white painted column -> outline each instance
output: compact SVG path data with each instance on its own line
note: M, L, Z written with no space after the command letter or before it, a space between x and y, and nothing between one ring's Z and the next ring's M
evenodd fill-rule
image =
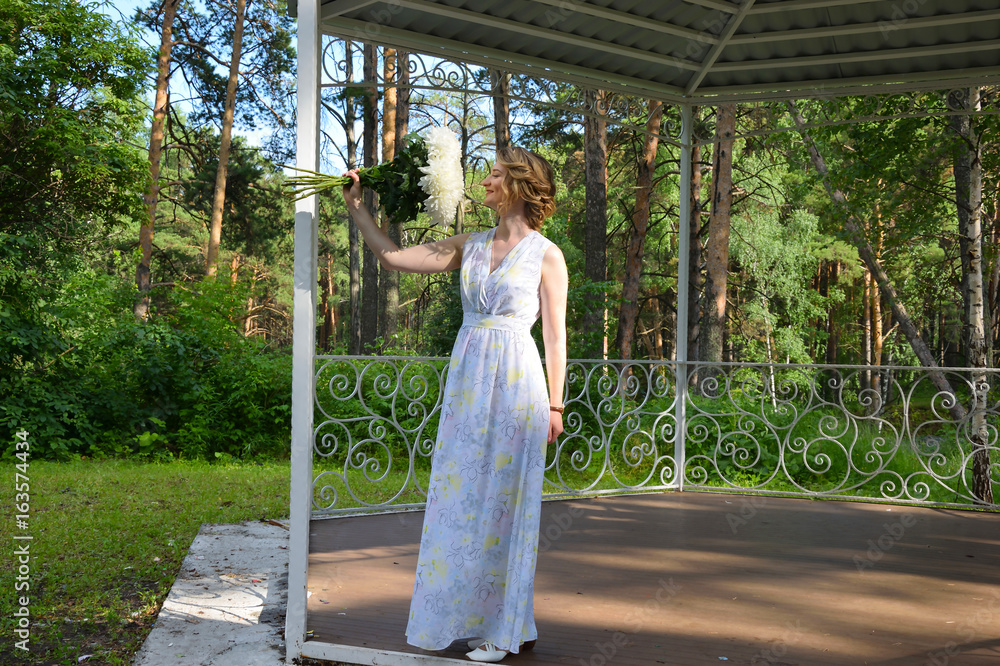
M294 232L293 360L291 429L290 518L288 601L285 632L287 664L299 657L306 637L306 614L309 523L312 505L312 467L315 343L317 292L318 198L313 196L296 202ZM296 166L318 172L319 137L320 47L319 0L299 0L297 28L298 69Z
M690 105L682 105L679 216L676 338L675 345L677 363L675 417L676 430L674 456L677 468L676 486L678 490L683 490L684 482L686 422L686 406L688 367L688 313L691 206L690 201L692 182L692 109Z

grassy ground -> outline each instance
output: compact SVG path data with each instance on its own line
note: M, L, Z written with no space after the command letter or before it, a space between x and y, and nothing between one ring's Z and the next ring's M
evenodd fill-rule
M76 664L83 655L92 655L84 664L128 665L148 633L201 524L288 518L289 463L212 464L191 462L145 463L112 460L64 463L30 462L30 520L27 530L16 529L13 490L16 461L0 463L9 479L0 501L4 518L0 523L0 540L9 545L26 543L12 539L14 534L31 534L30 591L15 592L17 559L8 545L0 562L0 622L4 639L0 649L0 663L7 665ZM31 622L28 654L13 647L17 597L28 594Z

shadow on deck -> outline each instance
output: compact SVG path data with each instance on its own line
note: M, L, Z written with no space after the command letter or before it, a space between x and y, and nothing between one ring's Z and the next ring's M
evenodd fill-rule
M570 664L574 666L813 665L952 666L1000 664L1000 514L904 506L690 492L544 502L534 604L540 640L533 651L507 657L502 663L519 666ZM307 627L317 642L379 649L383 657L358 663L406 663L387 654L434 655L471 664L458 649L432 654L407 645L404 636L423 512L409 512L311 521Z

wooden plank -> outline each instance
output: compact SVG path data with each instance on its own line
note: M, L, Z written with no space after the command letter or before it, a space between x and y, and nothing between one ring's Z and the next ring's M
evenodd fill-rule
M946 663L951 666L998 663L1000 607L1000 515L915 507L687 492L544 503L534 606L540 637L535 650L506 658L502 663L647 666L654 664L806 664L813 665ZM316 641L412 654L434 654L406 645L404 635L423 515L419 512L319 520L311 522L308 623ZM440 656L462 659L463 649L451 649Z

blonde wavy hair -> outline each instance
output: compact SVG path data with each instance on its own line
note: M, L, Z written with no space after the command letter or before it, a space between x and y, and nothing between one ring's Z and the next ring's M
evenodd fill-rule
M502 189L498 211L502 216L519 198L525 201L525 211L529 227L534 230L540 229L544 220L554 213L556 189L553 168L546 159L529 150L519 147L506 147L498 150L496 156L496 163L505 167L506 171L501 185Z

